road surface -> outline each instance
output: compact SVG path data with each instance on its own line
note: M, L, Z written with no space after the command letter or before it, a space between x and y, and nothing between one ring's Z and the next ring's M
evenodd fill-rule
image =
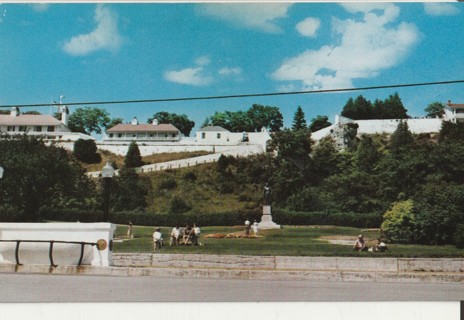
M316 301L455 301L464 300L464 284L435 284L344 282L275 281L249 280L168 278L59 275L17 274L0 274L0 301L5 302L241 302Z

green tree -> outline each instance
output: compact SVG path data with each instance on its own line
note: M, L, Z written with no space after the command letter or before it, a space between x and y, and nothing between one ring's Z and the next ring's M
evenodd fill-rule
M371 136L367 135L363 135L358 145L356 152L354 156L354 162L358 170L370 173L374 171L381 157L380 153L379 153L375 144Z
M261 104L255 104L246 112L251 121L254 131L260 131L262 127L264 127L271 131L275 132L279 131L283 126L283 116L278 107L259 105Z
M434 103L430 103L425 109L426 112L428 117L437 118L442 118L445 112L445 110L444 112L446 106L443 103L439 102L432 102Z
M408 125L406 121L400 121L395 131L391 137L389 146L393 154L401 155L404 150L410 147L413 142L413 136L409 129Z
M312 119L309 128L311 132L315 132L324 128L328 127L332 125L333 124L328 121L328 117L327 116L323 116L319 115L317 117Z
M11 113L9 112L11 111L7 110L0 109L0 114L3 115L8 115Z
M413 200L409 199L410 200L401 201L394 203L392 208L384 214L384 220L381 227L384 232L386 237L390 240L395 243L413 243L415 239L414 234L416 218Z
M297 110L294 116L292 128L292 130L297 130L306 129L307 127L307 123L305 119L305 115L301 107L302 106L298 106Z
M137 209L142 210L147 206L147 202L146 198L148 194L148 183L144 183L136 172L134 168L123 167L123 168L119 170L119 175L116 179L116 185L115 190L112 191L112 202L114 207L114 211L133 210Z
M0 138L0 162L4 170L4 176L0 181L0 206L9 206L19 213L18 221L27 221L34 222L40 220L39 211L44 208L62 208L72 202L74 208L86 208L87 200L95 195L95 187L87 177L81 167L66 150L53 146L47 146L41 141L29 136L5 137Z
M339 172L340 168L341 157L334 144L334 141L329 137L320 140L318 144L314 148L312 154L312 158L314 165L315 175L320 179L317 179L321 181L326 178Z
M101 155L97 151L97 146L95 140L79 139L74 143L73 153L75 157L80 161L90 164L95 163L101 163Z
M125 158L124 162L124 166L127 168L132 168L141 167L143 164L142 158L137 143L134 141L132 141L129 146Z
M149 118L147 122L152 123L154 119L158 119L157 120L159 124L171 124L177 128L185 136L190 136L191 130L195 126L195 122L189 119L187 115L183 114L169 113L170 112L161 111L153 115L153 117Z
M404 106L398 93L389 96L383 103L384 113L382 118L380 119L406 119L408 118L407 111Z
M371 102L366 99L361 95L354 100L351 98L348 100L343 109L341 115L348 118L356 120L372 119L373 112L373 108Z
M112 118L106 125L106 129L109 129L119 124L121 124L125 121L121 118Z
M88 107L84 108L77 108L69 117L68 127L74 132L80 132L86 134L90 134L94 132L98 134L102 133L102 129L106 128L110 120L108 112L104 109L97 108L93 107Z

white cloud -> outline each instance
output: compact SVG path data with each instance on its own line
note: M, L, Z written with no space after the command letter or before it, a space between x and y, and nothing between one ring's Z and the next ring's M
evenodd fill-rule
M122 37L119 35L117 21L117 15L108 8L100 4L96 7L94 19L97 25L93 32L76 36L65 42L63 46L63 50L70 55L86 55L99 50L103 50L116 51L122 44Z
M178 71L169 71L165 72L165 79L171 82L195 86L204 86L208 85L214 81L212 77L204 74L204 67L197 67L195 68L188 68Z
M287 12L291 5L287 3L267 3L263 4L257 3L236 3L234 4L204 4L198 7L198 12L203 15L215 18L232 24L236 26L257 30L270 33L279 33L283 30L276 24L278 19L287 17Z
M297 24L296 27L297 31L302 35L306 37L315 37L318 30L320 26L320 20L316 18L309 17L302 21Z
M232 67L234 68L228 67L223 67L225 68L221 68L218 72L219 75L226 76L238 76L242 74L242 69L238 67Z
M399 15L399 8L392 4L364 3L360 4L343 4L344 9L353 14L360 12L364 14L362 21L348 20L340 20L334 17L332 22L334 35L337 40L337 45L326 45L317 50L308 50L295 57L284 60L282 65L272 74L272 78L279 81L299 81L304 90L312 90L336 88L353 87L353 79L371 78L379 75L381 71L394 67L404 59L420 39L420 33L415 25L402 22L395 27L391 25Z
M428 2L430 3L424 3L424 9L426 14L431 15L437 16L446 15L454 15L459 13L459 10L454 4L448 3Z
M206 66L210 64L211 63L211 59L207 56L203 56L198 58L195 60L195 63L199 66Z

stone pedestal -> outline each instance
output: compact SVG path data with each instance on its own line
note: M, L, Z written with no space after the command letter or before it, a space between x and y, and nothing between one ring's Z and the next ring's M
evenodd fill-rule
M271 208L271 206L269 205L264 205L263 208L263 215L259 224L259 228L262 229L279 229L282 227L272 221Z

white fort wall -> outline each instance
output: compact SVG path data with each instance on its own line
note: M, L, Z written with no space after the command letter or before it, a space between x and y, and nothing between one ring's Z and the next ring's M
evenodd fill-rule
M323 138L330 135L333 130L341 124L348 123L354 123L358 124L357 135L360 136L363 134L372 134L383 133L392 134L397 128L400 121L399 119L383 120L353 120L339 116L335 116L335 123L333 125L315 132L311 136L313 140L318 141ZM408 119L402 120L407 122L409 129L413 134L428 133L437 133L440 131L443 119L433 118L426 118L424 119Z
M95 245L84 245L83 265L102 266L112 266L112 245L113 237L116 226L110 223L0 223L0 264L16 264L16 248L17 244L16 240L29 241L34 240L43 242L21 242L17 251L19 263L24 264L46 264L50 265L50 243L47 241L63 241L97 243L100 240L103 245L99 248ZM52 259L55 265L77 265L79 261L81 253L81 244L67 243L53 243ZM13 240L14 242L5 242L5 240Z

